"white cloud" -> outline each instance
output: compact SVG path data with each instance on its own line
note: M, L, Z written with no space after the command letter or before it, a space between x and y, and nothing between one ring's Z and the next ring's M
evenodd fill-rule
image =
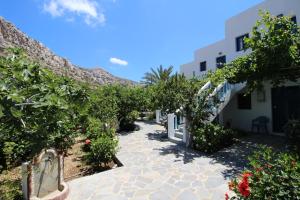
M103 25L106 21L104 13L99 9L99 6L96 1L92 0L46 0L44 3L44 11L50 13L53 17L57 17L65 15L69 15L69 17L75 14L83 17L86 24L94 26L94 25L101 24Z
M110 62L113 64L115 64L123 66L127 66L128 64L128 62L124 60L117 58L110 58Z

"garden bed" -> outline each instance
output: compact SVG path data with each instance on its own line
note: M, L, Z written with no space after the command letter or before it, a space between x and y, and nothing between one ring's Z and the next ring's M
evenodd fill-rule
M64 159L64 177L65 181L69 181L81 177L97 173L123 166L121 162L114 156L113 161L105 163L101 163L98 167L95 167L86 163L84 157L85 153L82 149L85 141L78 139L74 145L69 149L67 154ZM21 167L19 166L8 170L4 171L0 173L0 199L22 199L21 182Z
M64 177L66 181L68 181L81 177L113 169L122 166L122 164L116 157L111 161L106 163L102 163L97 167L90 165L86 163L84 157L86 153L81 149L84 145L84 140L82 140L78 139L76 142L68 152L64 159Z

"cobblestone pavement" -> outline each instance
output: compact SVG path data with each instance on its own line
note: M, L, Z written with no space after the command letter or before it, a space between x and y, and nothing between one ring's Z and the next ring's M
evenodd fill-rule
M117 156L124 166L115 169L73 180L68 183L70 187L70 195L69 199L74 200L125 200L127 199L140 200L206 200L210 199L217 200L224 199L225 194L228 190L227 182L229 177L242 168L244 162L238 164L236 156L229 157L237 154L240 158L246 152L238 152L241 148L233 148L224 151L212 156L206 156L169 141L165 139L162 126L138 122L137 124L142 128L138 131L120 136L120 149ZM247 147L243 145L244 150Z

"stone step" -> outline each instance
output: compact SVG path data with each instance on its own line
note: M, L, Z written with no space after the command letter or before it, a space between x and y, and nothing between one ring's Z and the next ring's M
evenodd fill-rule
M181 139L183 139L183 133L178 131L175 132L175 137Z
M183 126L179 126L179 127L178 131L183 133L184 129L184 127Z
M170 141L175 143L178 144L184 144L183 140L176 137L169 137L169 139Z

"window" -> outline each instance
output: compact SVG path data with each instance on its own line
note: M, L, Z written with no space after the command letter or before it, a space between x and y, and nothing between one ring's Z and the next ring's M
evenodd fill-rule
M291 21L295 23L296 24L297 24L297 20L296 16L292 16L294 17L291 17Z
M223 64L226 64L226 56L225 55L223 56L217 57L216 60L216 66L217 68L221 68L225 65Z
M241 51L245 49L245 44L244 39L249 37L249 34L245 34L245 35L240 36L236 38L236 51Z
M205 71L206 71L206 61L202 62L200 62L200 72Z
M280 14L276 16L279 18L285 16L282 14Z
M245 95L244 93L240 93L239 95L238 93L238 109L245 109L250 110L251 108L251 94L249 94Z
M294 17L291 17L291 21L295 24L295 27L293 29L293 33L297 33L298 29L297 23L297 19L296 16L292 16Z

